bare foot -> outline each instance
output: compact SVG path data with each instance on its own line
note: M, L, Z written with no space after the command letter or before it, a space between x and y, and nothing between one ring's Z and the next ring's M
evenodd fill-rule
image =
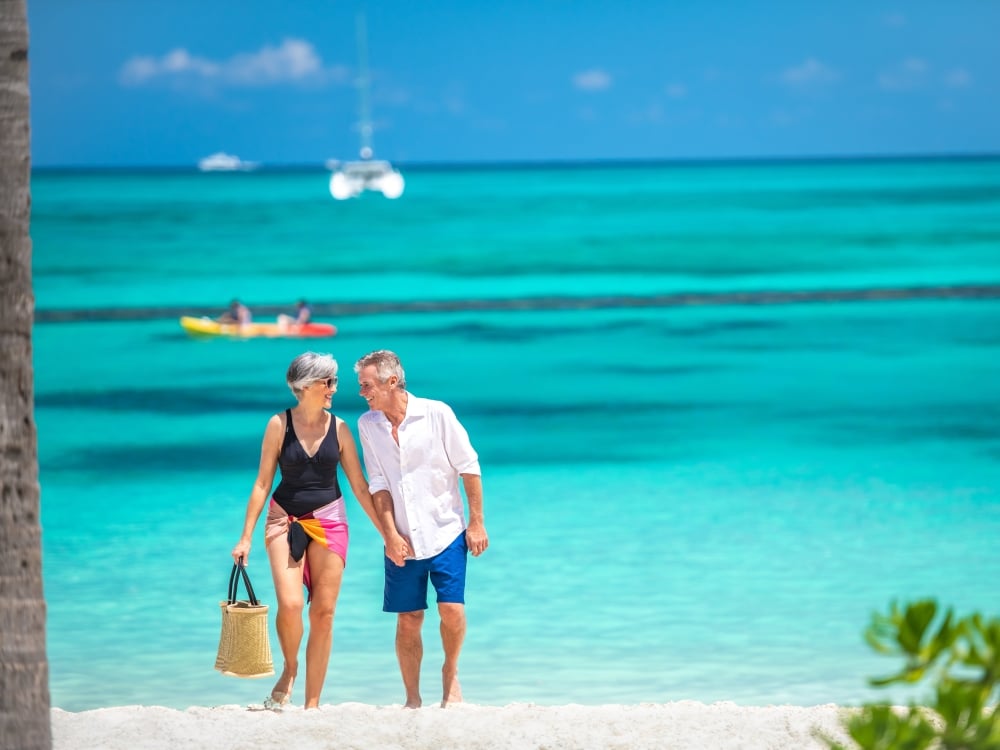
M463 700L461 688L459 681L457 677L457 672L449 675L443 671L443 695L441 707L444 708L451 703L461 703Z
M422 706L422 699L418 696L413 699L408 699L404 707L410 709L416 709Z
M294 671L289 670L286 664L281 675L272 689L270 697L270 702L277 707L285 705L290 701L293 686L296 675Z

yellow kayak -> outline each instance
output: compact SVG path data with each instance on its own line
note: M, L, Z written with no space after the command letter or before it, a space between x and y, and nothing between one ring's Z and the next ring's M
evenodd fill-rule
M197 336L218 336L235 338L278 337L294 338L309 337L332 337L338 332L334 325L325 323L313 323L280 325L276 323L252 323L242 326L232 323L222 323L208 317L181 316L180 325L190 334Z

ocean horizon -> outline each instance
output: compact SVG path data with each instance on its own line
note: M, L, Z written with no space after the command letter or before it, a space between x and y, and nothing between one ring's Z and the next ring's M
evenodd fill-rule
M290 359L309 348L334 354L342 371L332 410L353 428L365 407L354 386L353 362L376 347L399 352L413 393L451 403L481 455L490 550L468 566L468 633L460 672L467 701L488 706L732 701L745 706L852 704L880 695L866 681L898 666L870 652L861 635L872 613L896 601L931 597L964 613L1000 611L995 547L1000 521L1000 158L956 157L404 168L407 190L397 202L370 195L346 203L331 200L321 168L218 173L177 170L33 170L31 226L36 317L33 342L52 705L70 711L138 704L177 708L259 703L272 683L225 678L212 670L223 597L267 418L292 404L283 376ZM403 696L393 648L394 618L381 612L381 551L378 536L348 493L351 540L323 703L397 704ZM179 314L217 316L237 296L264 322L303 296L339 331L330 339L195 339L178 325ZM440 650L433 606L425 625L424 695L435 696ZM255 588L265 603L274 598L259 523L249 566Z
M1000 159L1000 152L939 151L889 154L885 153L858 153L755 156L725 156L641 158L484 160L455 161L393 160L394 165L409 172L488 171L514 171L544 169L615 169L647 166L654 169L689 166L699 168L718 166L777 166L795 164L810 165L836 163L848 164L869 163L986 162ZM112 173L116 172L140 174L171 172L203 173L196 164L150 163L126 165L103 165L41 164L32 166L32 174L40 176L58 173ZM251 170L233 170L228 173L330 172L324 161L257 163Z

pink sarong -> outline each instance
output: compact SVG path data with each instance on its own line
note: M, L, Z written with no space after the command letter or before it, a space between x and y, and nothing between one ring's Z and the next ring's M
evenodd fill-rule
M308 556L304 554L310 540L314 540L322 544L342 559L346 566L346 561L349 538L345 504L342 497L305 515L299 517L289 516L284 510L272 497L269 506L265 526L265 547L275 539L284 536L288 538L290 553L295 560L303 559L303 580L311 600L312 590L308 560Z

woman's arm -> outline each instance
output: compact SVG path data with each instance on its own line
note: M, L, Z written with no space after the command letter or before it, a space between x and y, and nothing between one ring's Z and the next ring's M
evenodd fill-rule
M235 561L242 557L245 565L248 561L253 532L273 484L284 431L284 415L276 414L271 417L267 424L262 442L260 462L256 479L253 485L247 505L242 535L231 553Z
M368 483L364 476L359 458L355 441L349 427L344 420L337 418L337 435L340 448L340 462L356 499L380 535L384 537L382 526L376 513L372 497L368 488Z

